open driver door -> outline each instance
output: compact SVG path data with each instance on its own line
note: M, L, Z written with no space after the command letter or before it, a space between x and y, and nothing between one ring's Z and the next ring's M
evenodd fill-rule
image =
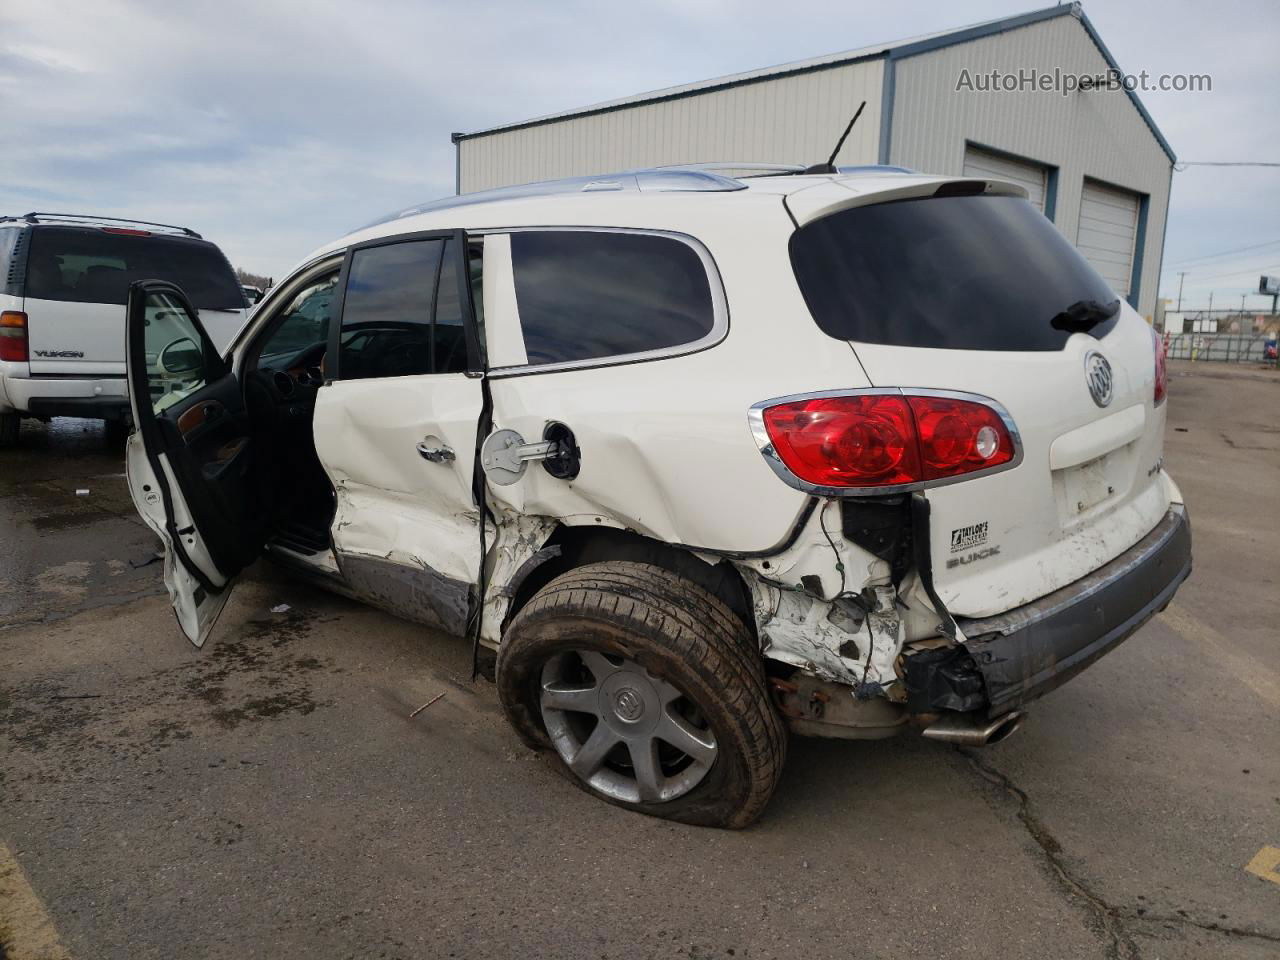
M265 536L266 498L260 495L251 433L242 388L229 360L219 356L188 298L178 286L164 281L138 281L131 286L127 306L127 373L135 431L128 440L126 459L128 485L137 510L165 545L164 578L182 632L198 647L203 644L229 596L237 575L260 553Z

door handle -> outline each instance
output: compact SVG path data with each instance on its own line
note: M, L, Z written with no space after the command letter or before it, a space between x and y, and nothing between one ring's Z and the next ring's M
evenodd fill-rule
M452 462L456 460L456 455L453 449L446 445L429 445L425 440L416 444L416 449L422 458L431 462L438 463Z

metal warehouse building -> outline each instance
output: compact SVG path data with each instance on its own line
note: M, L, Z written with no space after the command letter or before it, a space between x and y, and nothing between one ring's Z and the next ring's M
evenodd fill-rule
M459 194L524 182L672 164L721 161L807 164L825 161L860 101L868 104L837 157L837 165L891 164L935 174L997 176L1022 183L1033 201L1143 315L1151 317L1157 292L1174 154L1134 92L1118 89L993 91L981 89L992 71L1097 76L1120 68L1077 3L1064 5L955 30L681 86L470 133L455 134Z

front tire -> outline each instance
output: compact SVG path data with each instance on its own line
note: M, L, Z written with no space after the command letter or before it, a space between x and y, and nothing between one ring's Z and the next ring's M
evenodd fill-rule
M534 747L551 750L568 777L589 793L630 810L695 825L744 828L765 809L780 777L786 753L786 730L768 694L760 657L744 624L714 595L667 569L635 562L606 562L587 565L557 577L541 589L509 624L499 652L496 680L504 711L521 736Z

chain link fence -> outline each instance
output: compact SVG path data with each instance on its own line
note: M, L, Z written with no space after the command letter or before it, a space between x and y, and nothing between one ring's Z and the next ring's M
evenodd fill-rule
M1260 334L1181 333L1167 335L1167 358L1174 359L1221 362L1262 362L1275 360L1274 353L1268 355L1267 346L1269 342L1275 349L1275 338Z

